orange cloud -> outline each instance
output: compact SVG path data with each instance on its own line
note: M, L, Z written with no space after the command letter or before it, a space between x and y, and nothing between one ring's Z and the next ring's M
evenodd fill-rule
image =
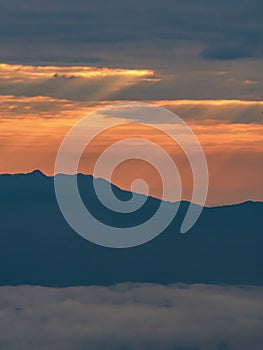
M188 100L168 101L163 100L154 102L159 106L167 108L173 111L184 119L203 120L208 120L229 121L233 123L263 123L263 101L229 100Z
M146 79L150 79L154 77L154 73L152 70L142 69L131 69L109 68L104 67L100 68L88 66L37 66L25 65L5 64L1 63L0 66L0 79L10 80L11 79L15 79L16 81L25 80L44 79L51 78L55 76L61 76L69 78L75 77L79 77L87 79L98 77L120 76L135 77L141 77Z

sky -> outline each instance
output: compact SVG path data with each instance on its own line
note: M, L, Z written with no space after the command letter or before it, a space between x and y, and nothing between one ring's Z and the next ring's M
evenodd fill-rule
M206 154L209 171L209 189L207 205L218 205L252 200L263 201L262 153L263 149L263 83L262 0L224 0L150 1L119 0L107 1L62 0L50 1L31 0L25 1L12 0L0 4L0 160L0 173L29 172L37 168L48 175L54 175L54 163L59 146L67 131L81 118L93 111L113 103L125 101L142 101L167 108L185 120L194 131ZM144 164L139 165L131 161L126 164L114 175L113 182L123 188L129 189L131 179L136 176L139 169L150 181L151 195L159 196L160 187L151 169ZM170 146L170 152L177 163L183 182L183 199L191 198L192 177L184 156L178 148ZM94 144L88 158L78 167L81 172L92 173L95 161L105 145L103 137ZM161 125L167 121L157 120L155 125ZM91 119L91 129L95 125Z
M132 123L104 131L93 139L82 155L78 168L79 172L93 174L99 156L112 144L131 136L144 138L155 142L168 152L178 168L182 184L182 198L190 201L193 191L193 176L188 159L180 147L157 129L167 128L172 133L177 133L176 124L162 117L143 116L102 115L96 119L92 113L113 104L137 101L165 108L179 116L191 127L202 147L208 164L209 186L206 206L215 206L250 201L263 201L263 20L263 0L258 0L1 0L0 5L0 174L27 173L37 169L53 177L57 153L66 134L81 118L89 116L87 133L92 135L112 118L121 123ZM7 350L47 349L52 350L82 349L153 350L262 350L263 337L262 320L262 286L237 286L198 284L180 284L168 285L127 282L119 285L54 288L30 285L0 286L0 348ZM0 234L15 255L14 259L4 252L3 281L8 271L17 271L12 278L21 280L16 265L17 257L22 256L21 266L29 264L39 277L43 267L50 266L49 251L55 251L56 262L50 272L55 280L65 253L63 239L58 243L48 237L53 236L56 218L48 216L53 207L40 197L41 204L34 206L33 213L41 213L40 230L23 213L33 215L27 203L33 203L32 195L12 203L8 192L4 208L12 207L10 213L23 202L23 208L19 207L19 215L24 219L7 220ZM223 214L221 222L229 239L224 249L234 253L229 257L219 250L215 233L217 228L215 209L207 209L212 214L205 217L207 228L202 237L211 236L201 249L208 256L214 254L206 247L213 246L222 259L206 267L217 275L223 262L229 264L229 272L238 271L230 277L234 281L244 274L237 262L244 256L245 263L253 248L246 236L237 231L234 217L229 218ZM159 173L146 162L130 159L116 167L110 181L128 191L136 177L147 180L150 195L162 198L162 180ZM170 264L176 280L180 267L194 265L191 274L197 274L196 280L200 280L198 259L188 259L182 250L181 266ZM160 244L161 257L157 271L141 269L147 281L156 274L162 275L165 260L170 259ZM89 243L69 233L71 253L67 257L74 257L74 242L85 248ZM94 268L108 280L109 270L103 259L97 259ZM253 278L260 269L260 260L253 250L252 264L258 265L250 271ZM79 275L72 264L68 271L63 264L63 276L70 282L70 274ZM260 229L252 230L244 215L244 230L256 236ZM246 240L247 251L243 254L234 240L239 235L241 245ZM92 267L92 256L86 255L82 262L83 272L87 264ZM133 146L128 144L115 152L126 155ZM144 255L146 264L159 255L153 250L153 254ZM260 210L248 204L235 209L251 207L256 218ZM54 226L38 240L38 236L50 223ZM151 150L138 144L139 149L147 156ZM102 256L107 259L106 247L100 247ZM37 263L37 256L46 256L43 261ZM150 123L154 130L138 123ZM74 143L69 156L77 152ZM37 240L37 249L32 249L33 240ZM170 245L174 258L177 251ZM189 249L188 256L196 255ZM169 192L164 199L171 200ZM19 229L13 231L13 222ZM125 264L119 264L127 272ZM108 162L104 166L108 171Z

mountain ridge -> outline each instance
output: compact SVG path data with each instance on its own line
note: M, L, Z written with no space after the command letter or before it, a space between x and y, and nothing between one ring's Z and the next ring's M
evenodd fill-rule
M125 282L154 283L168 284L173 283L187 283L263 285L263 258L262 253L263 241L262 216L263 202L245 202L240 204L220 207L206 207L194 227L185 235L180 234L179 229L189 203L183 201L174 220L161 235L143 245L126 249L112 249L98 246L82 238L69 227L58 207L54 191L53 177L38 176L39 172L30 175L0 176L1 205L0 254L0 285L12 285L25 284L49 286L108 285ZM78 176L79 186L85 203L93 213L110 225L124 228L138 224L157 210L160 200L149 197L141 211L128 215L119 215L109 212L101 206L95 196L90 176ZM131 194L115 187L117 196L126 201Z
M97 180L101 180L111 184L113 186L123 192L132 193L133 193L140 196L149 197L157 200L162 201L169 203L179 203L177 202L173 202L168 200L164 200L154 196L148 196L142 193L134 192L132 192L126 189L124 189L115 184L109 182L105 179L100 177L97 178L90 174L80 173L75 174L71 174L59 173L55 175L48 175L38 169L36 169L29 172L23 173L4 173L0 174L0 178L3 176L11 176L9 177L18 176L22 176L39 175L45 177L45 178L54 179L54 177L58 175L69 176L84 176L84 177ZM248 203L258 203L263 204L263 201L259 201L251 200L247 200L235 203L230 203L211 205L206 205L203 207L208 208L216 208L232 206L241 205ZM189 204L191 202L187 200L182 200L179 202L181 202ZM198 204L194 203L196 204L194 205L200 205Z

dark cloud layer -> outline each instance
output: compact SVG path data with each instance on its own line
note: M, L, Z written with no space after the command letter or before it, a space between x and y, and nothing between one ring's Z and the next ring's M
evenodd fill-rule
M259 287L228 287L197 285L174 285L168 286L144 284L123 284L118 286L108 287L86 287L64 288L60 289L24 286L0 288L0 320L1 348L7 350L26 350L30 349L47 350L67 350L71 349L80 350L88 349L95 350L109 349L128 350L144 350L148 349L157 350L261 350L263 341L262 306L263 289Z
M69 56L73 45L89 44L112 45L111 55L116 45L122 45L136 48L141 43L154 47L158 47L160 51L166 47L174 46L184 40L190 44L195 43L200 44L202 56L208 59L230 59L246 57L258 57L263 55L262 39L263 29L262 19L263 5L261 0L220 0L198 0L177 1L165 0L161 2L154 0L149 2L148 0L138 1L130 0L126 1L114 0L85 1L81 0L74 1L50 0L43 2L39 0L22 2L17 0L13 0L1 4L0 19L1 42L12 49L17 45L21 48L21 55L27 57L27 49L36 58L35 46L48 44L50 48L46 53L46 58L53 56L55 45L63 43L68 49ZM102 60L95 52L90 51L89 54L78 52L75 57L76 60L88 60L93 63Z
M67 1L59 0L51 1L29 0L25 1L11 0L0 4L0 62L62 65L62 64L112 67L153 69L162 80L151 85L142 83L123 90L121 99L204 99L209 98L258 100L262 98L262 75L263 47L262 43L263 29L262 15L263 11L263 4L261 0L191 0L181 1L165 0L161 2L156 0L129 0ZM48 90L58 90L57 85L73 86L82 84L81 79L64 79L60 77L35 88L40 93L46 95ZM18 84L16 90L22 91L27 95L33 93ZM76 87L76 94L87 98L89 91L83 93ZM5 94L10 90L8 86L0 87L0 92ZM70 98L71 93L61 93L62 97Z

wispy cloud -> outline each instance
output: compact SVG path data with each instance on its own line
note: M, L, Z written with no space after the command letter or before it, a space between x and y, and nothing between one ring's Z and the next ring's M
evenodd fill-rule
M139 69L108 68L104 67L100 68L87 66L40 66L20 65L0 64L0 87L2 95L11 95L32 97L41 96L49 96L62 99L84 100L88 101L108 99L113 95L120 91L128 88L133 85L143 82L150 84L159 80L155 75L153 70Z
M200 100L166 101L164 100L157 102L159 106L165 107L177 113L186 119L195 120L215 120L219 121L224 122L228 121L232 123L263 123L263 101L233 100Z
M128 101L122 100L101 100L99 97L104 95L107 96L107 89L110 95L111 83L109 86L94 93L92 98L87 101L82 101L51 97L49 96L30 96L0 95L0 118L26 118L37 117L69 118L78 119L90 112L97 110L105 105L109 105ZM263 101L233 100L145 100L144 102L166 108L170 110L189 122L198 122L204 125L214 124L215 122L222 123L247 124L254 123L262 124L263 120ZM151 114L140 119L140 113L138 113L138 118L134 120L134 114L131 115L131 120L158 124L169 122L161 117L153 120ZM123 118L121 104L117 109L112 108L108 112L109 117L119 117ZM128 121L129 115L126 110L125 116Z
M71 79L79 77L86 79L97 77L122 76L141 77L145 79L150 79L153 75L153 71L149 70L137 69L139 70L132 69L110 68L103 67L99 68L88 66L44 66L36 66L12 64L6 64L2 63L0 66L0 78L6 80L13 80L19 82L25 80L45 79L55 77L63 77Z

